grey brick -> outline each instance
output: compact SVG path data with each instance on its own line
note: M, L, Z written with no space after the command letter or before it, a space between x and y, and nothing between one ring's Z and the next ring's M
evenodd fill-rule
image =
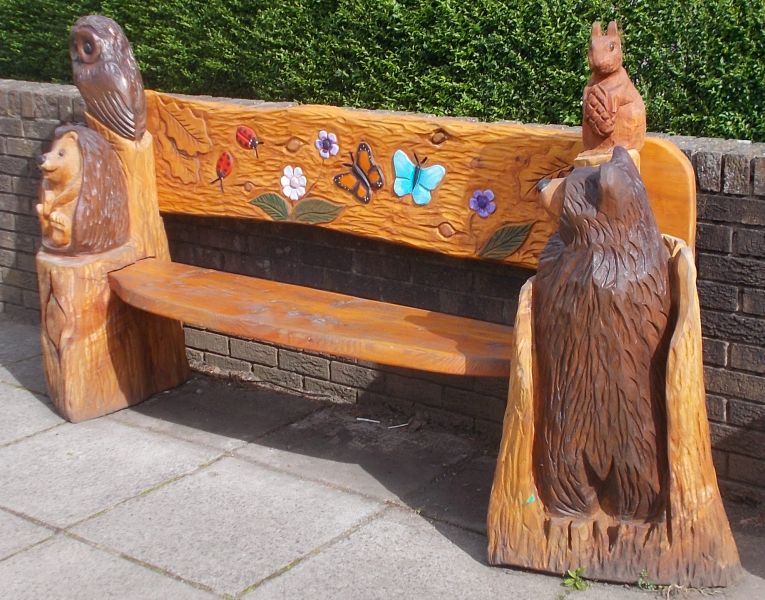
M229 355L228 338L222 335L201 330L187 328L184 329L186 345L198 349L210 351L218 354L225 355Z
M726 399L722 397L710 394L706 394L706 405L708 418L711 420L721 422L725 422L726 418Z
M12 267L16 266L16 253L17 252L5 249L0 249L0 266L8 267Z
M729 455L729 462L728 473L731 478L760 486L765 488L765 460L734 454Z
M309 377L304 377L304 390L309 393L318 394L329 397L333 402L355 404L357 399L357 393L356 389L327 381L320 380Z
M55 129L61 124L58 120L43 120L28 121L23 121L23 130L25 138L43 140L52 140Z
M697 256L699 279L707 279L751 287L765 287L765 261L747 258L731 257L702 253Z
M10 286L4 283L0 283L0 299L1 301L19 305L22 305L22 290L19 288Z
M37 290L37 278L35 273L12 268L3 271L2 282L13 286L29 290Z
M411 261L407 258L402 258L371 252L367 252L360 250L353 251L353 264L352 269L354 273L361 275L370 275L384 279L388 279L400 281L411 281Z
M13 117L0 117L0 136L12 137L11 136L19 137L23 136L22 122L21 119Z
M0 194L0 210L17 213L28 213L29 203L26 198L21 198L13 194Z
M758 157L753 160L754 169L753 186L753 194L759 196L765 196L765 157Z
M15 227L17 215L6 212L0 209L0 229L11 230L15 230Z
M286 371L276 368L259 365L252 365L252 379L255 381L260 381L292 390L298 390L302 389L302 376L296 373Z
M720 451L713 449L712 454L713 461L715 468L718 477L726 477L728 472L728 461L729 453Z
M713 447L720 450L750 456L761 460L765 453L765 433L751 429L747 429L736 426L713 422L710 426Z
M757 315L765 315L765 290L748 289L744 289L742 293L742 311L746 313Z
M15 226L18 231L28 234L38 236L40 233L40 227L38 218L35 216L31 216L31 211L25 210L28 214L20 214L15 216Z
M709 367L704 368L706 388L709 392L727 397L731 396L756 402L765 402L765 377L751 374Z
M703 336L740 342L751 345L765 345L765 319L735 313L731 314L707 310L702 310L702 330ZM744 296L744 308L746 311L746 296ZM762 304L758 307L762 309Z
M500 323L504 323L504 304L502 300L493 298L477 297L471 294L461 294L445 290L439 290L440 306L440 310L447 313L482 320Z
M331 381L344 385L370 391L382 391L385 386L385 378L386 374L383 372L347 363L336 361L332 361L330 367L330 377Z
M28 252L34 252L36 248L35 238L31 236L11 231L0 230L0 248L3 248L13 250L20 250Z
M13 191L16 195L20 195L34 198L36 202L38 196L40 180L36 173L31 177L12 177L13 185Z
M509 379L507 378L485 377L475 377L474 390L483 394L494 396L506 402L508 397Z
M706 308L729 311L735 311L739 309L738 292L738 287L700 279L696 282L701 306Z
M440 404L442 395L442 386L434 383L419 379L388 373L386 376L386 383L385 388L387 393L397 398L430 404Z
M22 305L28 308L36 310L40 310L40 303L39 292L35 291L23 290L22 293Z
M190 348L186 348L186 355L189 362L194 363L204 363L204 353L198 350Z
M41 154L43 142L39 140L31 140L9 137L7 140L7 154L13 156L32 158Z
M86 110L84 100L78 95L72 100L73 116L73 122L83 123L85 120L85 114Z
M716 192L720 191L720 187L722 167L722 154L717 152L697 152L694 157L694 169L696 173L699 190Z
M728 342L724 341L707 338L703 338L703 359L705 364L724 367L727 363L727 358Z
M482 395L478 392L444 386L441 406L447 410L480 418L497 423L502 423L505 407L505 402L495 397Z
M250 373L251 369L251 365L247 362L216 354L205 352L205 361L208 365L221 370L227 373Z
M319 357L308 354L283 349L279 349L278 354L278 359L279 367L285 370L311 376L320 379L329 380L329 359Z
M20 95L18 91L14 89L10 89L6 87L0 87L0 115L20 117Z
M765 225L765 200L752 198L710 195L699 194L697 198L698 214L698 219L704 221L720 221L730 223L748 225Z
M302 250L302 258L305 263L316 266L328 268L340 271L351 271L353 260L353 251L344 247L335 247L305 244Z
M216 249L199 246L195 246L193 251L194 257L194 264L203 267L218 270L223 270L223 255L221 251Z
M32 254L24 252L16 252L16 267L22 270L32 272L36 272L35 256Z
M251 341L247 341L234 338L230 338L230 354L232 357L242 359L250 362L268 366L277 366L277 349L271 346Z
M417 284L460 292L467 292L472 290L473 277L471 271L446 267L438 264L427 262L414 262L411 264L412 274L412 281Z
M731 424L761 431L765 431L765 405L734 399L729 399L728 404L727 421Z
M748 229L738 228L735 234L735 250L736 254L760 257L765 257L765 229L760 228L754 229Z
M1 174L0 177L0 193L8 193L13 191L12 185L13 179L10 175Z
M0 172L12 175L23 176L28 175L31 171L30 161L24 158L8 156L0 156Z
M732 248L733 227L729 225L723 225L704 223L699 223L697 227L697 248L701 250L706 250L724 253L730 253Z
M731 194L746 195L750 193L750 165L751 161L750 157L742 155L725 155L724 159L723 178L723 192Z
M730 366L736 369L750 371L762 374L765 374L765 348L761 346L758 347L739 344L732 344L730 351Z

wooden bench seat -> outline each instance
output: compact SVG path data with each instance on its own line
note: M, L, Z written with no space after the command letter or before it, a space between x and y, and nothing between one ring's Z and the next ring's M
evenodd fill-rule
M295 348L441 373L482 376L508 376L514 336L512 327L341 294L154 259L144 259L109 275L111 287L124 302L148 312L180 320L191 325Z

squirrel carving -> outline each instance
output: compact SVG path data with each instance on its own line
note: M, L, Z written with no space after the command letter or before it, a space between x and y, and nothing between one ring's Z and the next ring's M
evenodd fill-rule
M534 462L540 498L551 513L563 516L588 516L600 510L618 519L660 519L667 492L667 443L665 396L665 371L669 341L670 295L668 272L669 253L661 237L637 168L625 149L616 146L611 160L598 167L578 167L564 180L558 193L562 198L559 231L551 237L541 256L533 287L534 336L539 377L539 408L535 427Z
M616 21L610 21L606 34L602 35L600 22L593 22L588 57L591 74L583 93L583 111L582 134L585 153L609 152L615 145L640 151L644 143L646 128L646 117L645 106L641 97L623 66L623 59L621 39Z
M126 185L119 159L109 144L97 132L82 126L67 125L57 128L50 151L38 157L38 164L41 171L40 202L35 206L42 229L44 251L72 255L100 253L127 242L129 221Z

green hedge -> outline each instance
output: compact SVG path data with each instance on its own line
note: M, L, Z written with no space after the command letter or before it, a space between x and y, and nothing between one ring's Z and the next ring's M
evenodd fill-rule
M765 2L761 0L640 0L609 2L598 0L529 0L514 2L489 0L111 0L0 0L0 77L52 81L70 81L67 47L68 29L77 16L94 12L110 16L122 24L133 44L148 87L170 91L418 111L493 119L578 124L581 90L587 77L586 50L592 20L617 18L624 31L626 65L647 103L650 129L670 133L765 140Z

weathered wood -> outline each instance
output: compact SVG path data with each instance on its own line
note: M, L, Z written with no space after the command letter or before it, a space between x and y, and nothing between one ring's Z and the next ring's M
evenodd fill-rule
M648 578L656 583L698 586L719 586L731 584L740 574L738 554L722 504L714 470L704 396L700 317L693 255L682 241L668 237L673 312L677 315L667 360L666 399L668 490L665 513L662 519L626 521L597 510L590 515L556 516L549 513L542 502L532 459L535 434L535 416L539 400L533 329L533 278L522 288L515 326L516 338L502 439L487 518L489 563L499 565L510 565L557 573L582 566L589 578L635 583L645 569Z
M149 312L179 319L187 323L232 335L252 338L290 347L371 361L389 365L453 374L499 376L508 375L513 342L513 331L510 327L403 306L383 303L325 291L178 264L146 259L109 275L112 287L126 303Z
M345 109L323 106L237 105L147 92L147 129L155 134L159 201L162 212L301 222L461 257L484 258L535 268L538 255L557 225L555 219L537 204L537 182L569 172L583 145L576 132L506 123L485 124L463 120ZM648 138L640 157L646 185L660 230L694 244L695 218L695 192L692 168L679 150L667 140ZM400 149L412 160L429 158L424 167L440 165L446 170L426 204L416 205L411 195L397 196L394 157ZM358 169L344 164L366 165L366 152L358 152L361 143L368 145L385 182L379 190L371 184L368 204L335 182L339 176L351 184ZM321 130L336 135L339 153L321 155ZM288 199L282 179L287 167L300 167L301 171L286 178L287 190L299 199ZM476 192L493 191L493 200L473 199ZM257 153L246 140L255 137ZM377 172L369 166L372 179Z
M41 342L46 378L51 399L62 416L73 422L94 418L142 401L156 393L177 386L189 377L182 332L176 322L135 309L125 304L109 289L108 273L135 261L140 253L134 246L128 244L100 254L77 256L56 255L43 251L38 253L36 262L41 302Z

